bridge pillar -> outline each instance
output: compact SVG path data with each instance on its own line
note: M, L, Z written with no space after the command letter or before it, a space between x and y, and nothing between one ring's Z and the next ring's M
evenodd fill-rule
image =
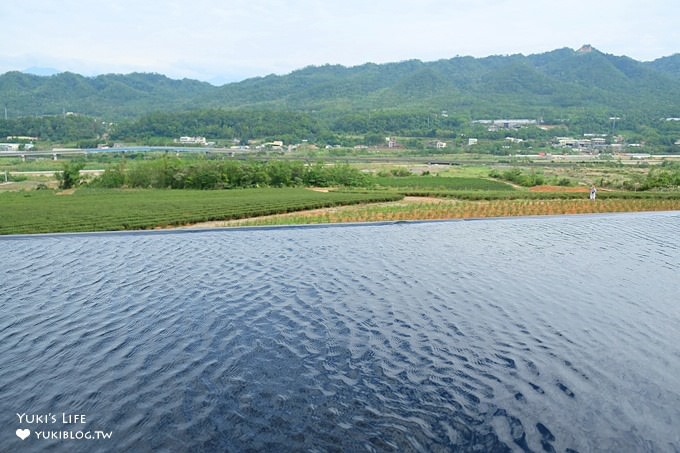
M53 160L55 161L59 160L57 158L57 153L53 153Z
M26 158L25 154L23 154L21 155L22 161L23 162L27 161L26 160Z

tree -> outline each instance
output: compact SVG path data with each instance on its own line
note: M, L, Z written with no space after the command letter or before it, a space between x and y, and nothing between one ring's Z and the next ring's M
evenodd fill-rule
M84 169L84 164L81 162L65 162L63 165L63 171L55 173L55 177L59 180L59 189L69 189L78 186L81 182L80 170Z

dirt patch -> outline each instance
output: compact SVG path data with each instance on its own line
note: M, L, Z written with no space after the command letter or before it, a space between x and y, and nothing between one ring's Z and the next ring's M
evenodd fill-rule
M75 193L76 189L65 189L67 190L62 190L58 192L56 192L56 195L73 195L71 194Z
M575 187L565 186L542 185L538 186L530 187L529 191L534 192L589 192L590 188L583 186L579 186Z

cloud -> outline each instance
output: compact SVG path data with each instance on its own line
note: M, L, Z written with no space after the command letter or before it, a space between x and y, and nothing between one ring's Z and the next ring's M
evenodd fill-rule
M330 64L358 65L369 61L378 63L411 59L433 60L461 55L483 56L495 54L536 53L563 47L576 47L588 42L606 52L627 55L639 59L651 59L678 52L680 3L675 0L621 0L549 2L534 0L471 0L375 1L267 0L120 0L113 2L74 0L25 0L0 2L5 35L14 39L0 43L0 71L31 66L52 66L77 72L93 73L143 71L164 73L172 77L195 77L205 80L230 76L241 78L272 73L284 73L312 64Z

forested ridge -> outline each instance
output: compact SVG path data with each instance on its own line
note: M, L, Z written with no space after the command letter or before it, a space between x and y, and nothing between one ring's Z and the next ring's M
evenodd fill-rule
M459 112L474 119L484 117L533 117L565 114L575 109L605 109L623 114L627 110L666 116L680 116L680 53L650 62L640 62L624 56L610 55L588 47L576 51L568 48L532 55L493 56L484 58L459 57L431 62L414 60L385 64L369 63L353 67L335 65L311 66L286 74L254 78L218 87L194 80L174 80L159 74L114 74L86 77L71 73L43 76L12 72L0 76L0 103L8 112L8 118L73 112L115 121L125 118L135 118L150 112L221 108L259 109L334 112L393 108L443 110Z
M680 117L680 54L645 62L608 54L586 46L578 50L565 48L534 55L493 56L484 58L459 57L431 62L414 60L385 64L368 64L352 67L332 65L306 67L286 75L268 75L218 87L194 80L174 80L159 74L110 74L87 78L73 73L41 76L12 72L0 76L0 108L7 109L0 121L0 136L21 135L60 142L77 140L81 146L95 145L103 139L159 142L184 135L199 135L214 139L237 140L243 144L254 138L276 138L290 144L304 140L321 143L336 143L338 136L357 136L356 142L369 145L383 142L386 135L453 138L476 119L529 118L548 124L565 125L574 134L612 132L610 118L615 117L618 130L627 130L659 146L672 147L676 137L677 122L666 124L663 119Z

